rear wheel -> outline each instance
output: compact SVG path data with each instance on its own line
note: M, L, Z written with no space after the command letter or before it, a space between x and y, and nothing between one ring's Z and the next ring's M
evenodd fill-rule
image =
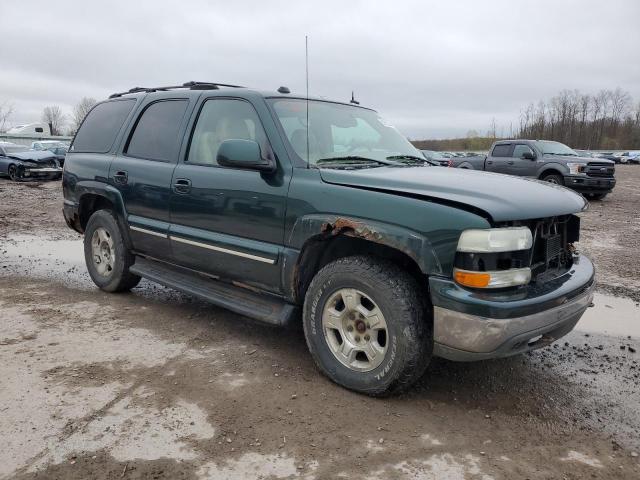
M433 347L431 315L422 300L417 282L407 272L390 262L365 256L356 256L337 260L324 267L314 278L306 294L303 317L304 331L309 349L319 369L330 379L346 388L371 395L380 395L398 392L409 386L422 375L430 360Z
M562 176L557 174L548 174L543 177L544 182L545 181L553 184L560 185L564 185L564 181Z
M134 262L134 255L128 250L116 219L112 212L108 210L98 210L89 218L84 236L84 252L88 271L95 284L104 291L113 292L127 291L136 286L140 280L139 276L130 273L129 268Z

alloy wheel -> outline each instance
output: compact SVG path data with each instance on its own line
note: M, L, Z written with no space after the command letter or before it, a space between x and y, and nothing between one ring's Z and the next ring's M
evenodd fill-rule
M384 315L380 309L371 298L359 290L348 288L342 288L332 294L324 306L322 317L322 322L325 338L330 350L341 363L353 371L365 372L373 370L382 363L386 355L388 344L388 330Z

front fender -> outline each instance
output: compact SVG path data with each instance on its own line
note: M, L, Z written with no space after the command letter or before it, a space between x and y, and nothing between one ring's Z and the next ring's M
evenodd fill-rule
M421 270L426 274L442 275L443 269L428 238L409 229L395 225L358 218L333 215L314 214L301 217L296 221L290 233L287 244L290 248L301 250L306 242L313 237L324 236L346 235L381 244L402 252L414 260Z

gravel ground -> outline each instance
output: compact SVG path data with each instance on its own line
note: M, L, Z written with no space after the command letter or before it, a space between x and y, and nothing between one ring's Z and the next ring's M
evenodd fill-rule
M618 169L619 184L614 193L582 215L581 247L597 264L600 296L588 328L582 326L551 347L514 358L462 365L435 359L417 386L403 396L375 400L335 386L316 372L300 331L273 329L145 281L129 294L109 295L94 288L84 269L80 237L63 225L60 183L14 184L0 180L4 214L0 220L0 461L0 478L93 479L201 479L318 478L389 479L640 478L640 360L638 334L638 248L640 237L637 208L640 167L623 166ZM629 333L604 334L617 318L631 318ZM606 297L612 293L633 299Z

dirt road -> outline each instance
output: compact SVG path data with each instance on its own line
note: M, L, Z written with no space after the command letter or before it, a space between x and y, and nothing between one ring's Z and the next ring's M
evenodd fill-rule
M338 388L316 372L300 331L269 328L186 296L144 281L131 294L111 295L96 290L84 270L80 237L66 228L60 214L61 196L58 183L16 185L1 180L2 214L0 226L0 478L86 479L255 479L316 478L392 479L639 478L640 426L640 323L638 257L634 252L640 245L638 189L640 167L624 166L618 169L619 185L614 194L582 215L583 235L581 246L596 262L601 289L594 308L574 332L550 348L516 358L468 364L435 360L416 388L398 398L372 399ZM607 293L625 294L636 299L608 297Z

